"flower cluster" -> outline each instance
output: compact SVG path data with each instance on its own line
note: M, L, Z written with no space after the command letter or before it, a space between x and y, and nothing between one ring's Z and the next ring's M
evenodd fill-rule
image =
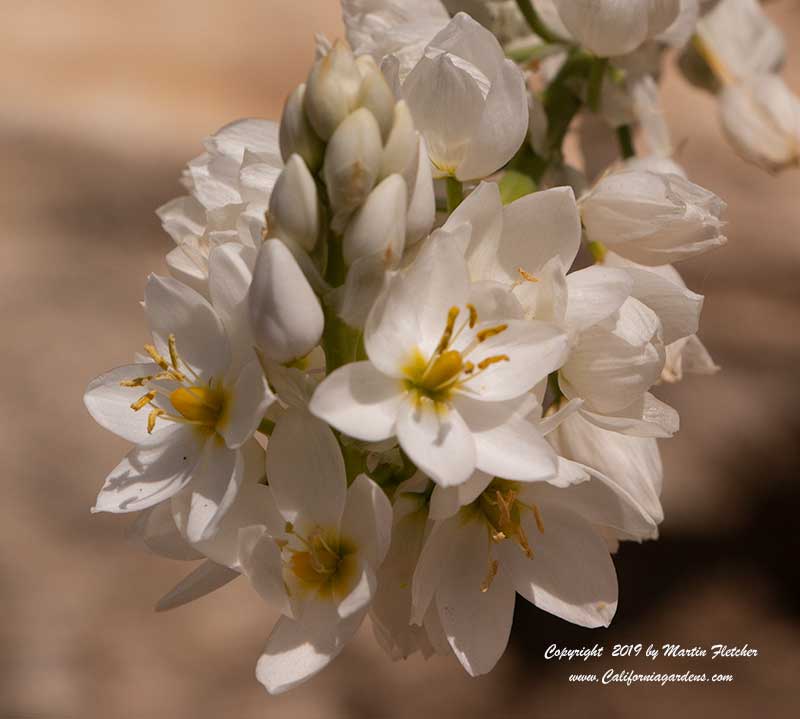
M744 24L760 37L773 32L753 0L722 0L708 16L699 0L459 2L432 0L342 0L348 42L320 40L309 78L289 96L280 122L237 121L214 134L183 175L188 193L158 211L176 246L166 257L170 276L149 276L143 299L153 339L133 361L91 381L84 402L97 423L136 445L106 479L93 511L139 512L132 534L151 551L177 560L205 560L157 605L162 610L185 604L241 576L281 614L257 663L256 677L274 694L311 678L337 656L369 615L377 640L392 658L452 653L472 676L491 671L508 643L516 595L567 621L587 627L608 626L618 605L613 555L620 541L654 539L663 516L660 500L662 474L657 441L678 431L678 414L651 392L658 384L717 370L696 334L704 298L688 289L673 264L724 244L724 202L689 180L672 155L654 80L664 48L694 41L720 82L722 108L760 104L751 123L736 109L725 123L740 149L772 169L790 162L778 149L779 135L796 152L797 131L771 103L772 72L778 59L768 38L761 52L738 53ZM563 138L583 114L596 114L618 132L621 158L597 179L564 163ZM651 153L633 156L632 137L637 126Z

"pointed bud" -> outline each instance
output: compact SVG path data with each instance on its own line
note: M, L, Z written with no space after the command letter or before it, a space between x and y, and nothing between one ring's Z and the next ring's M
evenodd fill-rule
M300 154L312 173L318 171L321 165L324 151L324 145L311 126L304 108L304 98L306 90L306 85L302 84L295 89L286 102L280 125L279 140L282 158L286 163L292 154Z
M368 55L358 57L356 62L363 77L357 101L357 106L369 110L375 117L380 128L383 141L387 139L391 130L394 116L394 108L396 100L393 93L380 70L372 57Z
M361 108L348 116L341 124L331 138L326 151L323 169L323 174L332 208L339 219L345 218L362 204L374 186L379 173L382 156L382 146L380 132L376 119L368 110Z
M416 174L409 203L406 226L406 246L410 245L428 236L434 224L436 211L435 204L435 197L431 165L428 159L428 154L424 139L420 137L417 144L418 160L416 167Z
M384 149L381 165L381 178L387 177L392 174L402 174L412 185L413 177L408 178L408 170L415 161L418 147L418 137L410 111L404 100L396 103L393 110L393 124Z
M306 112L313 128L323 140L329 140L338 126L348 116L355 106L362 79L351 50L344 41L337 41L329 53L315 63L309 76L304 99Z
M266 358L279 363L287 363L305 356L320 342L324 326L324 316L318 299L288 248L280 240L270 239L265 242L260 249L254 268L253 278L248 297L248 305L251 328L255 342Z
M345 262L349 265L359 258L382 253L386 267L394 266L401 257L405 243L407 202L407 188L403 178L395 174L385 179L371 192L346 229L343 239L343 251Z
M305 163L299 155L295 154L289 158L285 168L277 180L270 199L268 219L269 236L290 239L304 248L311 253L316 245L320 229L320 209L316 184Z
M800 101L789 89L781 78L775 75L763 75L755 77L746 84L725 86L720 98L720 106L722 125L731 142L746 159L771 172L776 172L791 166L797 166L800 159Z

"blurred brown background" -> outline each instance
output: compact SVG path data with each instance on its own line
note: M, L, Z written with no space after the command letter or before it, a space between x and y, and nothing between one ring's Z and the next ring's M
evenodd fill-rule
M665 84L667 114L691 178L719 193L730 204L730 246L683 268L691 287L708 295L702 336L724 372L712 379L692 379L661 394L681 410L684 431L665 446L667 518L661 542L623 548L618 558L621 592L618 619L610 631L580 631L519 602L513 644L492 675L471 681L451 658L390 664L365 626L357 642L318 679L286 696L270 699L253 677L254 665L275 616L240 582L190 607L157 616L150 608L190 567L143 554L123 540L129 518L88 514L103 477L125 452L125 444L93 424L80 403L85 383L103 370L125 362L147 337L139 301L146 273L163 270L163 255L171 246L152 211L180 192L177 180L182 164L201 151L201 138L238 116L278 117L284 97L307 73L316 30L340 35L336 0L141 1L6 0L0 7L0 307L2 311L0 445L3 489L0 536L0 717L90 718L319 717L567 717L582 712L601 717L791 717L800 709L800 595L798 591L800 371L800 171L771 178L739 161L719 136L714 103L669 70ZM581 686L567 683L569 673L590 668L542 661L547 644L612 646L616 641L749 644L760 650L758 659L656 662L602 659L590 671L607 667L735 673L733 685ZM788 82L800 92L800 8L795 0L782 0L768 6L789 37Z

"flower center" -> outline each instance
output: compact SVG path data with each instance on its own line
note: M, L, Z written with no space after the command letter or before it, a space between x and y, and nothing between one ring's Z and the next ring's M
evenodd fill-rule
M535 557L521 522L522 514L526 510L532 512L538 531L543 534L544 527L538 507L534 504L528 505L519 500L519 489L517 484L505 480L495 479L471 506L486 524L491 542L498 543L509 540L517 544L529 560ZM481 586L481 591L487 592L498 570L498 562L492 559L490 549L487 575Z
M302 548L285 547L287 553L284 564L302 588L315 591L324 597L328 597L345 586L350 575L347 558L352 553L352 549L347 542L332 532L326 532L319 527L306 537L299 535L289 523L286 531L298 540Z
M169 361L160 354L153 345L145 345L145 350L162 371L157 374L126 380L119 383L124 387L143 387L149 390L131 405L131 409L137 412L147 406L151 407L147 422L148 433L152 433L159 418L175 422L192 424L213 429L218 423L225 409L225 395L221 385L214 386L213 378L206 384L201 384L199 378L194 372L179 356L174 335L170 335L168 340L170 357ZM171 415L154 403L158 395L166 397L179 415ZM182 386L170 391L157 383L166 381L177 382Z
M404 368L406 378L405 383L407 390L415 392L419 400L426 398L437 404L447 402L454 391L479 375L493 364L510 360L507 355L497 355L485 358L476 365L467 360L468 355L487 340L507 330L508 324L500 324L477 332L472 342L463 350L459 351L451 348L453 344L466 327L473 329L478 322L478 314L474 305L467 305L468 315L456 330L456 322L461 312L458 307L452 307L448 312L444 331L434 352L427 360L418 349L413 350L410 360Z

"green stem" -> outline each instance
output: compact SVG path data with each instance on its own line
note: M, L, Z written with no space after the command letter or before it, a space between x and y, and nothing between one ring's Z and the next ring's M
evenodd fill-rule
M590 70L588 85L588 95L587 100L589 108L596 113L599 111L601 102L603 85L609 62L607 58L598 58L593 64Z
M636 155L631 128L629 125L624 125L617 128L617 137L621 154L624 159L630 159Z
M551 31L544 23L530 0L517 0L517 4L521 13L534 33L539 36L542 40L548 43L570 44L568 40L559 36Z
M452 212L460 205L464 198L463 184L454 177L446 177L446 184L448 212Z

